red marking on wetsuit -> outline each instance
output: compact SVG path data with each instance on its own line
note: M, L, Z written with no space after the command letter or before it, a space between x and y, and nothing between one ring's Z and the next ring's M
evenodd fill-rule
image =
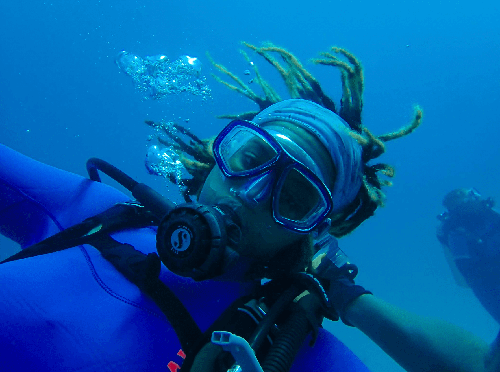
M170 372L177 372L181 368L179 364L173 361L170 361L167 366ZM184 360L186 357L186 355L181 348L176 355L179 356Z
M180 366L176 363L172 361L170 361L167 366L170 372L177 372L180 368Z

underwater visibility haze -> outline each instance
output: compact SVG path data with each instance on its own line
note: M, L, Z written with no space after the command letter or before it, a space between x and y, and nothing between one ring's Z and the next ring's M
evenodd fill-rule
M475 187L484 195L500 200L498 163L500 159L498 109L500 102L500 6L497 2L443 1L276 1L228 2L220 0L189 2L147 0L29 1L0 2L0 30L2 36L0 66L0 142L24 154L56 167L86 176L85 161L92 157L101 157L141 182L146 183L174 201L182 201L178 188L167 181L168 177L180 178L184 171L175 152L167 147L169 127L178 122L202 139L215 135L229 122L216 116L256 110L255 102L232 92L211 76L221 72L211 63L212 59L240 77L244 83L258 91L252 64L257 64L262 75L275 86L282 86L281 97L288 97L278 74L261 57L246 48L249 61L240 52L242 40L258 46L269 41L294 53L337 102L342 95L338 70L310 62L332 46L343 47L359 58L364 69L365 86L363 120L374 134L386 133L411 122L415 104L425 112L422 125L409 137L387 144L388 151L381 160L397 167L392 187L385 189L387 206L338 243L360 270L356 281L381 298L418 314L445 319L477 334L490 343L500 328L468 289L457 286L435 235L443 195L458 187ZM351 348L370 369L376 372L402 372L401 368L362 333L339 322L325 321L324 326ZM14 244L2 237L2 258L16 250ZM111 179L102 179L119 188Z

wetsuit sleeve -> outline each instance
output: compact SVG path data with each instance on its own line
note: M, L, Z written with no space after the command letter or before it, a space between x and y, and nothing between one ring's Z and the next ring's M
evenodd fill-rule
M460 272L455 262L455 260L449 246L445 244L441 244L445 258L451 271L456 284L462 287L467 288L469 287L464 277Z
M327 371L362 372L368 372L369 370L363 362L345 345L332 334L324 329L320 328L317 340L313 347L311 347L308 339L303 345L296 356L290 372L316 371L327 372Z
M499 333L496 338L495 340L490 347L488 354L485 361L486 371L489 372L496 372L500 370L500 333Z
M458 286L465 287L469 287L465 279L456 266L454 256L450 248L449 241L450 234L452 233L449 225L445 221L438 226L436 233L436 236L441 245L446 260L454 278Z
M0 233L20 244L24 248L58 232L106 209L118 202L122 202L129 199L126 195L113 188L103 184L91 181L75 174L61 170L34 160L19 153L3 145L0 145Z

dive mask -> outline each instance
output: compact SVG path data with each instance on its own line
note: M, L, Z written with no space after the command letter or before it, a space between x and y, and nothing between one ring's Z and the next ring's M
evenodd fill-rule
M324 180L320 179L321 173L318 167L306 152L287 138L289 151L285 150L272 134L280 136L274 129L267 131L248 121L236 120L230 123L216 138L213 145L215 159L224 176L230 179L246 180L240 186L231 188L231 192L247 204L251 205L259 203L272 196L272 207L274 220L288 229L298 232L309 232L324 220L331 210L333 205L331 194L325 184Z

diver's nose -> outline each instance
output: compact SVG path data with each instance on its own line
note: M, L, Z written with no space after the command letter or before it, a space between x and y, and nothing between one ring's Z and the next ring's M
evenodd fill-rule
M274 176L273 172L266 172L266 173L253 178L249 179L246 183L239 187L231 187L229 192L233 195L237 197L248 205L252 206L261 203L265 201L270 197L274 180Z

